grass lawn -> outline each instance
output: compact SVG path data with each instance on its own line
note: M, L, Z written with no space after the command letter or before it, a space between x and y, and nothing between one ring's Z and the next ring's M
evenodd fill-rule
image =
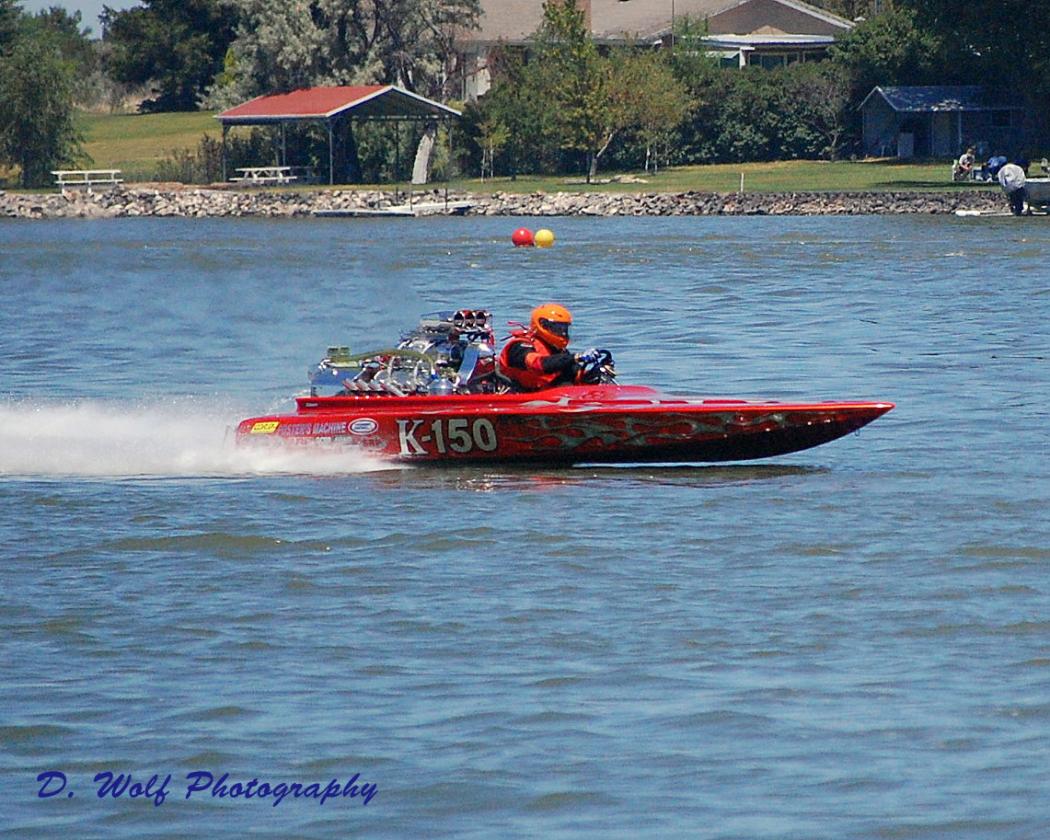
M449 185L450 189L482 194L498 192L526 194L538 192L551 193L562 191L587 193L630 192L737 192L741 186L742 173L744 192L935 191L998 189L998 185L975 182L953 183L950 178L950 161L899 162L893 158L830 163L822 161L794 161L736 164L721 164L675 167L663 170L659 174L599 172L595 183L587 185L581 176L520 176L515 180L505 177L478 179L454 179ZM396 186L403 191L418 191L420 187L402 182L397 184L359 185L371 189L392 189ZM442 189L445 182L436 182L428 187ZM610 180L624 176L626 181Z
M671 168L656 175L632 174L645 182L583 184L580 176L553 176L485 179L456 179L450 187L480 193L501 191L521 193L570 191L595 192L734 192L739 189L743 172L745 192L909 190L936 190L973 189L973 184L953 184L950 180L950 161L899 162L891 159L852 162L795 161L740 164L719 164ZM221 128L212 111L132 115L80 114L79 123L86 140L84 146L97 168L120 168L127 181L153 180L157 162L170 156L174 149L196 150L203 134L221 137ZM599 172L598 180L608 179L615 173ZM392 188L392 183L378 186Z
M462 181L455 184L465 189L484 192L502 191L522 192L571 190L575 191L734 192L741 188L741 173L745 192L765 192L905 190L939 190L970 189L979 185L950 182L950 162L899 162L893 158L851 162L795 161L674 167L654 175L636 174L644 183L615 183L587 185L579 182L581 178L523 176L514 181L507 178ZM608 179L613 174L599 172L598 180Z
M217 138L221 136L221 128L213 112L178 112L172 113L120 115L79 114L78 124L85 138L84 148L94 162L86 168L119 168L127 180L153 180L157 162L168 157L174 149L196 149L204 133Z

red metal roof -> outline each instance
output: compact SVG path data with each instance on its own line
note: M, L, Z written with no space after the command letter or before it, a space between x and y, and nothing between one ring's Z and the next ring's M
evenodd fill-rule
M286 93L263 95L221 113L219 118L258 117L278 117L325 118L335 111L341 110L381 91L388 87L381 85L305 88Z
M234 124L241 123L247 124L300 119L328 119L350 109L364 116L396 118L407 118L459 116L459 112L421 96L391 85L369 85L304 88L289 92L261 96L216 115L221 122Z

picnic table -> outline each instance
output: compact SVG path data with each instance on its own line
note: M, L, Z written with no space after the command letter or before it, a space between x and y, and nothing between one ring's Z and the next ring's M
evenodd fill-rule
M63 188L77 186L83 186L89 188L93 185L116 185L123 182L122 178L118 177L122 171L118 169L96 169L92 170L52 170L51 174L55 176L55 184Z
M242 175L229 179L233 182L239 182L243 184L251 185L287 184L299 179L297 175L293 173L293 166L257 166L255 167L240 167L235 170Z

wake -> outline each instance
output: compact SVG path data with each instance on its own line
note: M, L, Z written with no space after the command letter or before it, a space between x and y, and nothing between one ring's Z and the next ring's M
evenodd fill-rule
M225 404L187 398L116 404L100 400L54 403L40 400L0 401L0 476L37 477L120 477L183 478L238 477L264 475L336 475L390 469L391 465L352 451L268 449L234 446L233 431L238 420L252 411Z

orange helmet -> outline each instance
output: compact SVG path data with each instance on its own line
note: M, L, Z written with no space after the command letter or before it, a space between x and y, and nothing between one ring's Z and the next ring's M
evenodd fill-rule
M530 330L547 344L558 350L564 350L569 342L569 329L572 322L571 313L563 306L553 303L544 303L534 309L531 314L530 325Z

